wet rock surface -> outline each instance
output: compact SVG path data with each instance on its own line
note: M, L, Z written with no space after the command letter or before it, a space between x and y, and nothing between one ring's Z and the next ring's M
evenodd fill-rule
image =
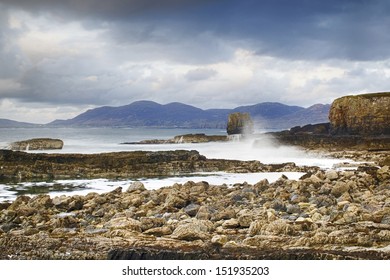
M155 190L148 190L140 183L136 183L123 190L119 188L104 194L91 193L85 196L69 196L51 197L45 194L33 197L21 196L11 203L0 203L0 259L7 259L390 259L390 180L388 174L389 166L383 166L375 169L362 167L355 170L342 171L336 170L314 170L298 180L291 180L284 176L272 184L265 180L253 185L244 183L232 187L211 185L206 182L189 182Z
M223 142L228 141L228 137L224 135L208 135L201 133L197 134L190 134L178 135L173 138L169 139L156 139L144 140L137 142L125 142L120 144L129 144L134 145L141 144L139 145L152 144L171 144L192 143L198 143L219 142Z
M153 152L144 151L128 152L119 152L96 154L60 154L30 153L6 150L0 150L0 181L22 181L36 179L76 179L109 178L114 179L170 176L181 174L199 172L211 172L222 171L242 173L255 172L302 171L310 169L316 169L316 167L301 167L297 166L293 163L279 164L263 164L258 161L247 161L212 159L208 159L200 154L196 151L188 151L184 150Z

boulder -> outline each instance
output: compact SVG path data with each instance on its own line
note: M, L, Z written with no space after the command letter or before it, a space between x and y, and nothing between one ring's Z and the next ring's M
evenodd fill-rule
M109 228L113 230L118 229L124 229L132 231L141 232L141 222L138 221L134 219L125 217L117 217L119 218L114 218L109 221L106 223L104 225L105 228Z
M219 245L222 246L228 242L228 237L225 235L216 235L212 237L211 242L211 243L215 245Z
M332 194L337 197L339 197L343 194L348 191L350 187L347 183L343 182L337 182L333 187L331 191L331 195Z
M171 237L177 239L190 241L195 240L199 240L197 239L204 240L209 239L210 236L208 232L209 232L210 227L209 222L195 219L185 221L181 224L179 224L172 234Z
M196 216L201 206L200 205L191 203L192 204L187 205L184 209L184 212L188 214L188 215L192 217Z
M132 182L126 191L126 192L130 193L135 192L141 192L146 190L146 189L143 183L138 181L134 181L136 182Z
M335 170L331 170L333 169L326 171L325 175L327 179L332 180L337 180L339 177L338 172Z
M45 150L62 149L64 144L62 140L58 139L44 138L34 138L27 140L14 142L10 144L9 148L12 150Z

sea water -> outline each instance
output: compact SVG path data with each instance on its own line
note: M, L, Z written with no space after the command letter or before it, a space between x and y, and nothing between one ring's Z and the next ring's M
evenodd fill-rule
M196 150L208 158L242 160L257 160L266 164L292 162L298 165L317 166L324 169L331 168L342 161L341 160L312 155L296 147L279 145L269 137L262 136L244 139L239 141L201 143L155 144L124 144L122 143L154 139L170 139L177 135L201 133L209 135L225 135L226 131L219 129L186 129L138 128L43 128L0 128L0 148L6 148L11 142L35 138L58 138L64 141L63 150L33 151L28 152L63 153L95 153L145 150L149 151L186 150ZM101 193L109 191L119 186L126 188L133 180L117 181L111 181L103 178L96 180L64 180L49 182L22 182L15 184L0 184L0 200L11 200L21 194L31 194L47 193L51 195L72 194L84 194L94 191ZM253 184L263 179L267 179L271 182L284 175L292 179L298 179L302 174L298 172L238 174L222 172L212 173L193 174L189 177L185 176L160 179L149 179L141 180L149 190L178 183L184 183L188 181L207 181L211 184L219 185L224 184L230 186L236 183L246 182Z

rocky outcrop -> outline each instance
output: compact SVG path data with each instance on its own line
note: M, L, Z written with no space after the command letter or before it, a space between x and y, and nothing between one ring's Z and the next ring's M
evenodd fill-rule
M355 171L320 170L308 173L298 180L291 180L284 176L273 183L263 180L253 185L245 183L237 184L232 187L211 185L206 182L189 182L155 190L148 190L139 182L133 184L126 190L118 188L104 194L91 193L85 196L67 196L51 197L47 195L21 196L11 203L0 203L0 259L218 259L390 259L390 213L389 200L390 196L388 166L380 168L362 165Z
M173 140L174 143L198 143L217 142L221 142L226 141L228 140L226 136L224 135L214 135L196 134L187 134L183 135L175 136Z
M286 145L295 145L303 147L307 149L314 150L324 149L329 151L352 150L360 151L364 150L373 151L386 151L390 150L390 136L347 135L333 135L329 133L330 124L317 124L315 125L309 125L301 127L295 127L289 130L278 132L269 133L278 143Z
M196 172L213 172L217 171L238 172L242 173L249 172L276 171L300 171L307 170L307 167L299 167L292 163L280 164L263 164L258 161L247 161L212 159L208 159L200 154L196 151L188 151L184 150L151 152L144 151L126 152L120 152L96 154L60 154L30 153L6 150L0 150L0 181L18 180L19 181L37 179L76 179L83 178L87 179L98 178L107 178L116 179L170 176Z
M9 145L10 150L47 150L62 149L64 144L62 140L58 139L44 138L35 138L33 139L32 139L21 141L14 142Z
M299 145L309 149L349 150L390 151L390 93L377 93L352 96L347 96L337 99L332 103L329 115L330 123L325 123L294 127L286 131L271 133L280 143L285 144Z
M329 117L331 125L331 133L338 135L346 134L351 135L390 135L390 92L367 94L352 96L345 96L337 99L333 102L329 113Z
M235 112L237 113L233 113L229 114L227 126L227 133L228 135L237 134L249 134L253 133L253 122L251 118L249 113L245 113Z
M228 137L224 135L208 135L201 133L197 134L187 134L175 136L174 138L170 139L154 139L142 140L138 142L125 142L120 144L129 144L134 145L138 144L142 145L149 144L171 144L192 143L198 143L217 142L221 142L228 141Z

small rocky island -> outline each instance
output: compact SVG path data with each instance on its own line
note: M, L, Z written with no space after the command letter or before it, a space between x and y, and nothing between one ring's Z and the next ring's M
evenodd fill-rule
M64 144L62 140L58 139L46 138L34 138L32 139L14 142L9 145L9 149L14 150L51 150L62 149Z
M104 194L91 193L85 196L59 196L39 195L32 197L21 195L15 201L0 203L0 259L390 259L390 186L389 125L389 92L360 96L350 96L337 100L333 103L328 124L310 125L272 134L278 141L301 146L318 152L367 161L347 170L322 170L317 167L299 167L292 163L276 165L265 165L258 161L240 161L208 159L195 151L147 152L127 152L92 155L68 154L34 154L5 150L0 151L0 180L13 180L41 178L138 178L148 176L180 174L197 171L261 172L268 171L300 171L306 173L298 180L292 180L283 175L274 183L263 180L252 185L245 182L229 187L225 185L212 185L207 182L189 182L148 191L141 182L135 182L125 189L119 188Z

